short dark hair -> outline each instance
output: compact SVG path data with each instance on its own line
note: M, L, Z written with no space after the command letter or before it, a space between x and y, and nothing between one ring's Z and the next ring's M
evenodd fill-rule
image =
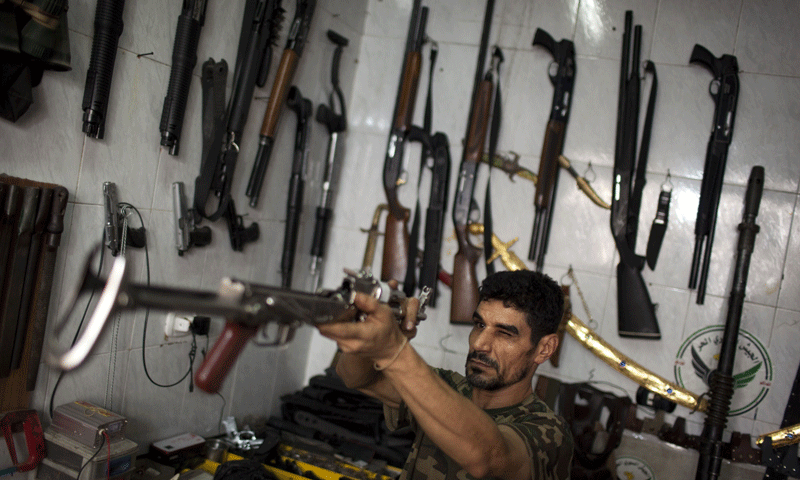
M479 290L479 301L490 300L497 300L502 301L505 307L515 308L526 315L526 320L531 329L531 341L535 346L543 336L556 333L563 315L564 296L560 287L552 278L542 273L528 270L500 271L488 276L482 283Z

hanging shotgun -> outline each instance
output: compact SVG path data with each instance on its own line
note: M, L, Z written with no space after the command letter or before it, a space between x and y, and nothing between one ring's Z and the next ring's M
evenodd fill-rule
M322 263L327 239L328 225L332 217L333 194L335 179L335 172L339 134L345 131L347 127L346 108L344 99L339 80L339 67L343 48L349 44L348 39L329 29L326 36L336 45L332 61L331 80L333 89L329 96L329 105L319 104L315 118L318 122L324 124L329 132L329 138L326 158L323 168L320 203L316 210L316 217L311 249L311 262L310 271L312 279L312 291L318 290L320 286ZM339 106L337 110L337 100Z
M709 377L710 400L701 438L700 453L695 480L718 479L723 457L723 446L722 437L726 424L734 389L733 369L745 296L745 291L751 256L754 249L756 235L760 228L755 222L757 217L763 192L764 168L756 165L751 172L746 193L742 221L738 226L739 236L735 268L718 365Z
M309 118L313 110L312 101L303 97L300 91L296 86L292 86L289 90L287 98L287 106L296 113L297 119L294 153L288 192L286 212L286 219L281 267L282 287L290 288L292 277L300 220L303 204L303 198L307 159L308 155L308 144L310 128Z
M478 286L476 270L476 264L482 253L481 249L471 244L469 238L468 225L475 202L473 196L478 165L484 154L486 135L489 127L494 76L500 57L499 49L495 49L490 70L485 73L485 63L494 6L494 0L488 0L486 8L473 89L465 146L459 172L453 208L453 219L458 247L457 252L454 257L450 321L457 324L471 324L474 312L478 302Z
M257 205L270 157L279 118L284 103L298 63L308 36L310 25L316 5L316 0L298 0L294 19L290 27L288 39L279 64L269 98L260 133L258 149L246 190L246 194L250 199L249 203L254 209Z
M623 38L617 124L611 215L611 229L620 258L617 268L618 330L619 336L649 339L660 339L660 333L653 305L641 274L646 260L634 252L638 226L638 220L645 173L657 86L657 79L653 62L645 61L645 71L651 72L653 79L639 151L638 165L636 159L640 95L640 71L641 25L636 25L632 34L632 11L626 11ZM634 185L634 166L637 171Z
M721 194L728 150L732 137L739 90L738 71L738 64L735 56L725 54L718 58L714 57L712 53L697 43L691 54L690 63L700 63L710 70L714 78L711 83L709 91L715 103L715 108L711 136L708 143L695 228L695 247L693 255L689 284L690 289L697 288L697 304L703 304L716 222L716 216ZM702 254L702 268L700 264Z
M559 158L562 152L571 105L572 95L576 71L575 64L575 51L573 42L564 38L558 43L545 31L540 28L536 31L533 41L533 46L540 45L547 49L554 59L548 74L554 89L552 105L541 154L534 201L535 211L532 238L528 258L536 263L536 270L542 272L553 212L559 169Z
M167 94L164 100L160 125L161 137L161 145L167 147L170 155L176 156L179 152L179 144L188 96L192 79L192 73L197 61L197 48L201 30L204 23L207 0L184 0L181 14L178 19L172 57L172 64Z
M425 36L428 8L421 6L421 0L414 0L410 21L403 65L392 120L392 127L390 131L384 165L383 182L389 208L386 223L381 277L383 281L393 280L401 281L405 278L408 260L409 236L408 223L410 211L399 203L398 187L406 182L407 173L403 164L404 148L411 130L421 67L421 51Z
M232 182L243 131L251 104L255 85L264 85L271 60L272 44L277 36L283 14L279 0L247 0L244 12L231 93L227 109L225 107L225 87L227 72L227 63L223 60L217 63L210 59L204 63L202 72L203 96L203 149L200 174L195 181L193 209L202 217L215 221L224 216L228 224L232 250L242 251L244 244L257 239L259 235L258 225L254 223L244 228L242 217L236 213L231 194ZM207 213L206 206L212 194L219 198L215 213Z

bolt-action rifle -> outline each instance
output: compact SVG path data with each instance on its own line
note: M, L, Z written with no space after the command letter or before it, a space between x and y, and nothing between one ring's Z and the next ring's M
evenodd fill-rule
M171 72L166 96L164 100L160 125L161 137L161 145L167 147L170 155L176 156L179 152L179 144L192 77L192 73L197 61L197 48L201 30L204 24L207 0L184 0L181 14L178 19L175 39L173 47Z
M281 267L282 287L290 288L291 284L298 234L303 203L303 199L310 128L309 118L313 110L312 101L303 97L298 87L292 86L289 90L287 98L287 106L296 113L297 119L294 153L288 192L286 212L286 219Z
M398 187L406 182L407 172L403 164L404 149L412 126L413 116L421 70L421 51L425 36L428 8L421 6L421 0L414 0L410 21L403 65L395 105L384 164L383 179L389 210L386 221L385 236L382 265L381 280L385 281L392 280L403 281L407 270L409 239L408 221L410 216L410 211L399 203Z
M114 312L144 308L163 311L191 312L202 315L223 316L227 321L222 332L195 375L195 384L208 393L216 393L247 342L261 331L260 344L267 346L282 346L291 341L297 328L303 324L313 325L354 320L358 312L354 305L355 294L362 293L372 295L390 306L399 322L405 317L405 294L379 282L368 273L347 271L342 285L335 289L311 293L290 290L285 288L259 285L230 278L222 278L218 292L213 292L136 284L129 281L126 272L126 258L122 256L116 258L106 279L99 278L90 270L96 249L88 259L79 288L66 319L72 313L80 296L94 290L103 290L83 333L65 353L57 344L66 324L56 325L55 334L49 337L47 360L50 365L61 370L71 370L80 365L94 345L108 320ZM426 319L424 308L426 292L422 292L417 319Z
M549 33L540 28L536 31L533 41L533 46L540 45L547 49L554 58L549 74L550 80L554 87L554 91L550 116L546 129L539 167L534 200L535 210L532 238L528 258L535 262L537 272L542 270L546 253L559 173L559 158L562 154L567 125L569 117L576 70L575 61L575 50L573 42L567 39L556 42Z
M251 173L246 191L250 206L254 208L257 206L264 179L270 158L276 131L282 108L286 100L291 83L309 33L310 25L316 5L316 0L298 0L294 18L290 28L288 37L273 84L262 124L258 149Z
M646 166L657 86L657 79L653 62L645 62L645 71L652 73L653 79L643 130L638 161L636 161L641 79L640 74L641 26L637 24L631 33L633 13L626 10L623 38L617 124L617 130L610 225L612 234L621 259L617 267L618 330L619 336L649 339L660 339L660 332L655 314L655 309L641 274L646 259L636 254L635 249L642 192L644 187ZM634 168L636 173L634 182Z
M709 69L714 77L709 90L715 104L715 108L711 136L708 143L695 228L695 247L693 255L689 284L690 289L697 288L697 304L703 304L705 294L718 208L721 194L728 150L732 137L739 90L738 63L735 56L725 54L718 58L714 57L712 53L697 43L691 54L690 63L699 63Z
M473 196L478 166L483 156L486 136L491 118L491 106L496 72L502 57L499 49L495 48L490 69L484 74L494 4L494 0L488 0L484 20L482 35L477 64L465 145L459 172L453 208L453 219L458 247L454 260L450 319L451 323L464 324L471 324L474 311L478 303L478 287L476 265L483 251L470 242L468 228L471 213L475 204Z

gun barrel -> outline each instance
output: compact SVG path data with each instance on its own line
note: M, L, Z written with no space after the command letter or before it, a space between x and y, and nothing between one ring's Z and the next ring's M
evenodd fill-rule
M100 139L104 137L105 124L118 42L123 29L123 22L122 17L125 0L99 0L96 6L94 24L94 34L89 67L87 74L82 106L84 113L82 131L91 137Z
M164 100L160 125L161 136L161 145L167 147L170 155L176 156L179 152L179 144L192 76L192 72L197 62L197 48L202 27L204 23L206 0L195 0L184 4L184 8L178 19L175 39L173 47L171 73L166 96Z

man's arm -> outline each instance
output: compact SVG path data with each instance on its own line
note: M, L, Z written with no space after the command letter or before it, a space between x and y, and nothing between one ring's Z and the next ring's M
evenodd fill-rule
M355 305L365 314L364 321L355 323L340 323L317 326L323 335L336 341L343 352L337 370L346 383L393 406L405 403L421 428L442 451L476 478L491 477L510 479L530 479L531 466L524 440L509 427L500 427L481 409L452 388L433 371L410 345L404 344L403 333L394 320L389 309L370 296L358 294Z

